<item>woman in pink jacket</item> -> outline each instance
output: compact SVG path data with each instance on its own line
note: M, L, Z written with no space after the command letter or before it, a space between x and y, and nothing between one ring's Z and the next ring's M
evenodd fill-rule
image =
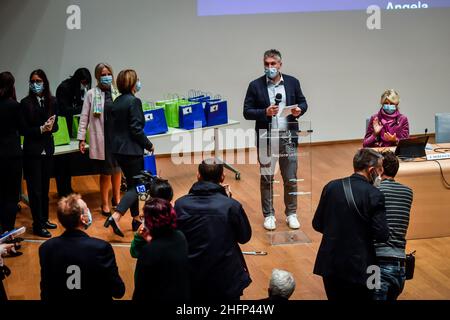
M113 196L112 203L115 207L120 201L121 170L110 151L110 141L113 131L109 124L107 117L108 111L112 106L114 101L119 95L115 85L112 67L105 63L99 63L95 69L95 77L97 80L97 86L88 91L85 98L79 124L78 136L80 152L84 154L86 150L86 136L88 130L89 136L89 155L91 159L95 160L100 176L101 211L104 216L111 216L111 211L109 201L110 182L112 185L112 192Z
M398 107L400 100L399 93L392 89L390 89L385 91L381 97L381 107L378 113L372 116L370 119L363 144L364 147L387 147L396 146L400 140L409 138L409 123L407 117L400 112Z

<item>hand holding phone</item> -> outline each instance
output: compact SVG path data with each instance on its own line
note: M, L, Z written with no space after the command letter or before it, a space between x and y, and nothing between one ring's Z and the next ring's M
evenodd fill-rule
M55 115L54 115L49 118L48 119L45 123L44 126L44 131L50 131L54 128L53 127L56 117Z

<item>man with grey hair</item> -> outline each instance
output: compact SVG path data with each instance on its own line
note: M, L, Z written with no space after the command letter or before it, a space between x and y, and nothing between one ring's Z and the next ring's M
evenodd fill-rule
M292 273L285 271L286 270L273 269L272 276L270 280L268 292L269 296L268 300L275 300L286 301L290 298L294 291L296 286L296 283Z
M378 184L383 171L383 156L372 149L365 148L357 151L353 159L354 174L347 178L334 180L328 183L323 189L312 223L314 229L323 235L316 259L313 273L322 277L326 293L329 300L372 300L373 293L367 284L370 274L370 267L376 265L376 259L374 242L386 242L390 236L386 218L385 198L382 192L374 186Z
M274 170L278 160L284 184L284 197L286 221L290 229L298 229L300 225L297 216L297 160L298 132L299 128L297 120L308 110L307 102L302 92L299 80L291 76L281 73L282 61L281 53L277 50L272 49L265 52L263 58L265 74L261 77L251 82L248 88L244 103L244 119L257 121L255 127L257 135L258 159L260 166L260 186L262 211L264 216L264 228L268 230L276 229L275 211L273 204L273 192ZM283 110L290 106L290 114L286 116ZM280 148L275 148L276 144Z

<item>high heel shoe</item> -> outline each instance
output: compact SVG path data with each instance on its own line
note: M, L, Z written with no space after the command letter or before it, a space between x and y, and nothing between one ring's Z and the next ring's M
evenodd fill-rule
M111 215L111 211L107 212L105 212L102 208L101 210L101 214L106 217L110 217Z
M104 224L104 227L107 228L110 226L112 227L114 233L119 236L122 237L124 237L124 235L117 225L115 221L112 216L111 216L107 218Z
M103 205L101 205L101 214L106 217L112 216L110 215L112 214L110 209L110 211L104 211L103 209Z
M135 219L133 219L132 222L132 229L135 233L137 231L142 224L142 222Z

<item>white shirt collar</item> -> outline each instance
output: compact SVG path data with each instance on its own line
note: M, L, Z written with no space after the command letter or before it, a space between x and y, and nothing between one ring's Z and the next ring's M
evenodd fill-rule
M271 84L276 86L281 85L285 84L284 83L284 79L282 74L280 72L280 81L279 79L278 83L274 83L270 78L266 76L266 78L267 84Z

